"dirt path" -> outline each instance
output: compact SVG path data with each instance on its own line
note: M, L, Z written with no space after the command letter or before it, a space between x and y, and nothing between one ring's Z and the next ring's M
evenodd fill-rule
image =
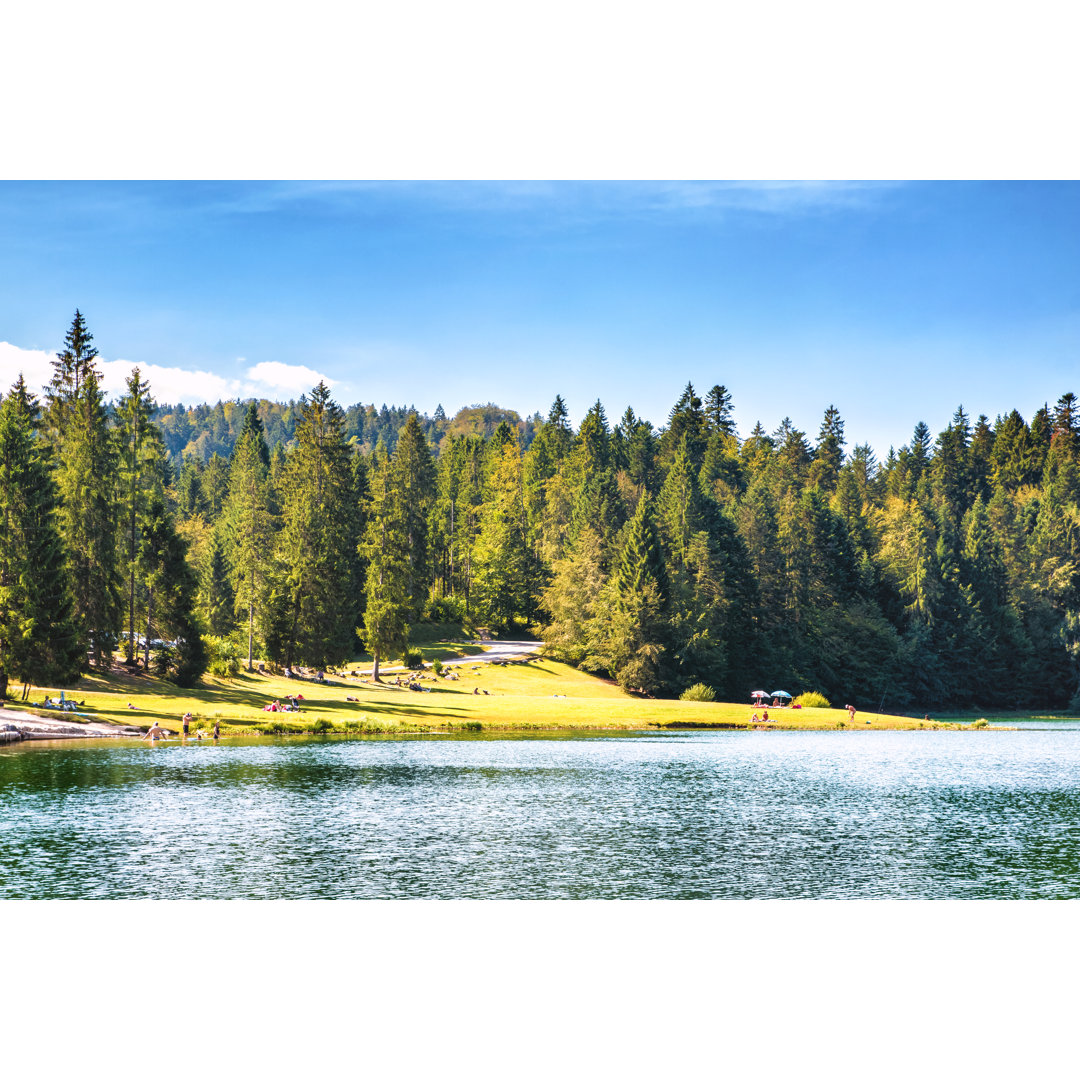
M486 652L456 658L442 660L443 667L452 666L504 662L523 659L536 653L543 647L543 642L525 641L493 641L491 642L473 642L472 644L483 644L486 648ZM399 673L408 670L401 664L390 665L380 664L380 676L384 673ZM356 673L362 677L370 677L372 669L368 668L362 671L358 669Z

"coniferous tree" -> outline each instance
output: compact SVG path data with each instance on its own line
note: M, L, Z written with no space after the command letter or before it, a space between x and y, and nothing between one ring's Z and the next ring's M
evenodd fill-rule
M531 570L523 487L521 455L515 442L503 444L497 459L492 463L475 554L473 598L476 617L492 626L505 628L531 614Z
M164 643L156 647L155 671L182 686L192 686L206 670L205 648L194 612L197 580L187 561L187 546L176 530L174 522L161 498L153 495L141 526L142 570L146 593L145 664L150 667L150 654L156 640Z
M434 465L416 413L412 411L401 431L392 459L393 485L397 495L408 552L407 590L410 600L410 621L419 618L427 598L429 576L428 519L436 494ZM505 439L514 440L506 423L500 425Z
M223 526L228 539L231 591L236 610L245 614L248 642L247 670L252 671L256 614L265 591L276 529L268 465L262 452L261 433L252 425L235 446L229 473L229 486L222 517Z
M836 408L830 405L826 411L818 437L818 441L809 475L809 482L819 487L828 494L835 490L839 477L840 469L843 463L844 425Z
M79 311L65 339L65 350L58 353L48 394L47 427L55 449L56 475L61 502L59 525L68 558L68 577L73 599L73 612L96 667L109 667L121 617L117 558L116 481L116 454L94 360L96 352Z
M735 425L731 415L732 410L731 395L723 385L714 385L709 391L705 400L705 411L707 422L711 430L733 438L737 435Z
M396 474L384 452L377 453L371 471L371 503L361 551L367 565L364 609L362 638L373 657L373 679L378 682L380 660L407 646L409 633L409 547L400 492L396 487Z
M0 400L0 702L6 695L10 677L20 678L23 682L68 681L77 676L83 656L71 614L71 600L66 583L64 554L56 519L58 496L48 467L47 450L37 434L40 413L21 376L7 397Z
M348 657L357 616L356 585L351 576L355 563L352 554L358 541L358 508L354 491L350 448L344 434L344 417L325 384L320 382L312 391L309 399L302 398L296 432L297 446L287 459L281 489L282 526L280 552L287 576L291 623L284 645L284 660L290 668L296 659L319 667Z
M640 593L648 581L654 585L660 602L665 602L669 594L669 582L650 497L646 493L639 501L624 541L615 577L616 594L620 603L625 604L628 598Z
M208 514L210 507L202 486L203 466L197 458L189 457L183 460L176 484L176 508L181 520L187 520L197 517L204 517Z
M122 503L119 560L125 571L128 607L128 629L126 647L126 660L129 665L135 663L135 615L140 533L151 499L162 497L164 452L159 430L152 422L155 404L150 396L148 384L141 379L139 367L135 367L126 382L126 394L120 398L116 411L116 440L118 451L118 493Z

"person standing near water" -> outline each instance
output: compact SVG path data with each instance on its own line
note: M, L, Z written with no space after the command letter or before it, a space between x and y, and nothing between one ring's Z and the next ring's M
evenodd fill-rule
M216 742L219 738L220 720L215 719L213 734L213 738Z
M182 718L182 726L183 736L186 738L189 734L189 726L192 719L192 715L190 712L186 712Z
M155 721L142 738L150 739L151 746L157 739L164 739L167 735L166 731Z

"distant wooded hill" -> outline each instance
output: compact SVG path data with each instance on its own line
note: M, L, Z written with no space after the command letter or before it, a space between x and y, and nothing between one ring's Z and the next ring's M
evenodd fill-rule
M160 406L154 415L161 429L167 451L177 467L184 458L192 457L205 465L215 452L227 458L231 455L243 427L244 418L252 399L188 406ZM432 416L418 414L425 438L437 450L446 437L476 435L490 437L502 421L508 423L517 433L523 449L530 445L542 420L539 413L523 419L516 411L489 403L461 409L449 419L440 405ZM393 453L400 433L412 408L408 407L355 404L345 410L346 435L350 441L370 455L382 441L388 453ZM300 412L299 402L282 403L261 399L256 404L269 449L281 443L287 451L295 445L295 431Z

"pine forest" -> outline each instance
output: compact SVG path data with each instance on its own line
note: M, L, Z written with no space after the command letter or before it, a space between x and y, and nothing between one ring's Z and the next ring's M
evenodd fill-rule
M545 415L525 417L491 404L423 417L413 410L338 405L322 382L295 402L239 401L192 408L158 405L136 367L116 401L104 399L92 335L77 311L41 401L19 380L0 398L0 697L29 684L62 685L84 672L126 663L188 686L219 665L330 666L368 650L377 663L401 656L417 626L430 623L542 637L549 654L646 696L673 697L700 682L725 701L744 701L755 687L783 686L891 711L1080 706L1080 404L1068 391L1026 420L1016 409L973 419L960 406L943 432L914 422L911 441L879 461L868 445L847 446L840 412L829 406L816 433L800 432L787 418L774 430L735 431L730 393L720 384L702 394L687 384L660 430L628 408L613 422L598 399L574 431L560 396Z

